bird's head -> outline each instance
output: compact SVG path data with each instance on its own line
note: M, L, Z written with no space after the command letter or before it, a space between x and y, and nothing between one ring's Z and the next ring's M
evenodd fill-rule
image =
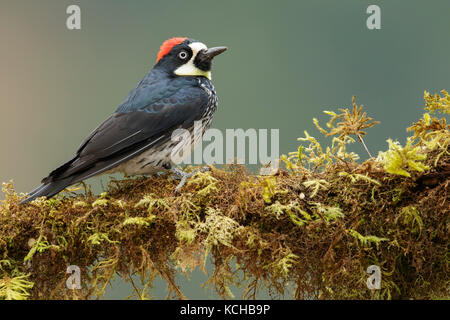
M203 76L211 80L211 63L213 58L228 49L225 47L216 47L208 49L206 45L198 41L187 38L177 37L165 41L161 46L157 58L157 63L154 67L162 68L174 76Z

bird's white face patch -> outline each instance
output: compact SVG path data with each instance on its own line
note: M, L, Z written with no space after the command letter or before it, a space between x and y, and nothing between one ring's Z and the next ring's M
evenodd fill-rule
M195 66L194 61L196 57L198 52L202 50L207 50L207 46L204 44L200 42L194 42L190 44L189 45L193 53L193 54L190 60L178 68L174 71L175 74L181 76L203 76L211 80L211 72L209 71L204 71L200 69Z

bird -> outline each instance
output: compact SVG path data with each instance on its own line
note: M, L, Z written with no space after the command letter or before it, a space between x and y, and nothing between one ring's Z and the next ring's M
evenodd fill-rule
M186 37L174 37L163 42L157 55L156 63L111 115L87 136L77 150L74 157L52 171L42 180L40 185L28 194L26 198L20 202L21 205L43 196L50 198L66 188L91 177L106 173L121 172L128 176L152 174L171 170L185 181L186 173L177 169L171 157L172 152L176 147L181 148L178 142L170 138L176 129L185 129L192 133L195 122L200 121L202 133L209 127L218 105L216 90L211 81L211 68L213 58L227 50L227 46L209 48L202 42Z

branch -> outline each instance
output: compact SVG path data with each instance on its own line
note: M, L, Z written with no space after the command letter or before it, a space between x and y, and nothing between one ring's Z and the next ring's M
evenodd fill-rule
M387 151L362 163L350 160L339 149L329 157L324 153L305 156L302 149L289 158L281 157L287 166L274 176L254 176L240 166L232 166L196 173L175 197L174 191L177 183L165 177L138 178L118 180L111 178L107 190L99 196L94 196L87 188L80 194L69 191L49 200L38 199L24 206L17 206L24 196L15 192L11 183L4 184L5 199L0 205L0 298L63 299L85 299L102 296L108 283L117 275L128 281L132 275L140 275L143 292L133 283L138 298L148 298L148 289L157 276L168 282L169 298L186 298L174 279L180 271L188 275L197 267L205 271L206 258L211 258L214 269L206 284L224 298L232 297L232 286L246 284L247 297L254 297L261 288L269 288L273 295L298 299L369 299L378 298L415 299L448 297L448 271L449 216L448 193L450 160L448 150L449 130L445 127L433 149L429 139L405 146L393 143ZM381 290L369 290L366 285L369 265L378 265L382 271ZM66 287L68 265L77 265L80 269L81 290L71 290ZM323 150L309 135L305 140L313 141L314 150ZM311 171L302 165L305 161L316 165ZM338 162L327 162L329 158L340 158ZM294 291L288 291L288 284L294 284Z

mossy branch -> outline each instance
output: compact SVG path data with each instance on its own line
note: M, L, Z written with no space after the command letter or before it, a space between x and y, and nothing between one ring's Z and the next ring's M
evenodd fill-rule
M107 191L96 197L85 187L84 193L78 195L71 189L50 200L38 199L24 206L17 206L24 195L15 193L11 182L3 185L6 198L0 205L0 299L83 299L102 296L106 287L116 275L132 282L135 297L142 299L151 298L150 291L154 279L159 276L168 283L169 298L186 298L174 279L179 271L187 275L196 268L206 270L206 259L211 258L214 269L204 286L213 288L223 298L233 297L232 286L245 286L244 298L256 298L263 287L268 288L271 294L298 299L311 298L330 299L449 298L449 215L448 192L450 165L448 147L450 140L449 127L444 119L438 119L427 113L409 129L415 134L408 139L405 148L389 139L389 150L362 163L357 163L358 155L348 151L348 144L355 141L351 136L364 136L363 130L374 124L353 101L353 112L343 109L341 114L327 112L331 117L327 132L314 120L321 132L333 137L332 146L324 148L308 133L300 140L307 143L295 152L281 158L286 167L273 176L252 175L239 165L197 173L176 197L174 192L177 182L164 177L139 178L119 180L111 179ZM442 96L425 94L427 111L448 113L448 94L443 90ZM380 266L382 273L381 290L369 290L366 285L367 269L371 265ZM66 289L68 265L80 266L81 289ZM142 283L141 290L132 280L132 275L139 275Z

